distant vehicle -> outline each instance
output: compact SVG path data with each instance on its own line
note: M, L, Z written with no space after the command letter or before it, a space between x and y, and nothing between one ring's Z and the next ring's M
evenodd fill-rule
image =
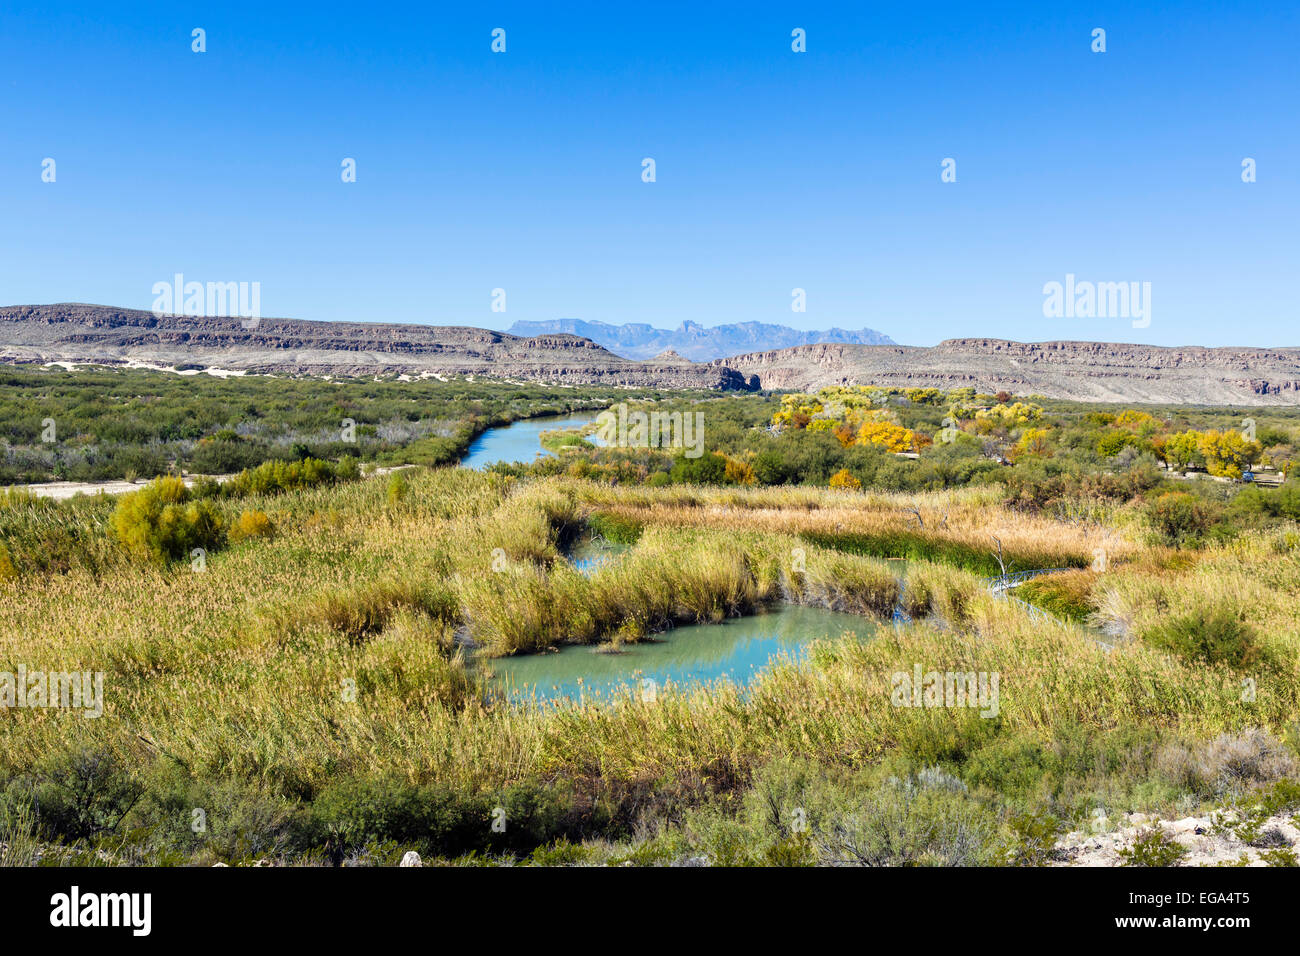
M1246 471L1242 473L1242 480L1245 482L1252 482L1254 479L1254 475L1251 471Z

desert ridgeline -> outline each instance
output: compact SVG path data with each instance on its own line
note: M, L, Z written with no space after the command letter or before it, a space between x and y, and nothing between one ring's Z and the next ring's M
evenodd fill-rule
M834 387L785 394L465 381L189 375L117 368L0 369L0 483L133 481L130 492L55 500L15 486L0 498L0 864L395 863L413 849L431 863L1010 864L1065 862L1086 831L1124 826L1131 814L1212 820L1226 861L1296 864L1280 821L1300 808L1296 766L1300 710L1300 481L1287 480L1300 444L1300 410L1086 404L973 389ZM497 668L529 655L624 654L674 633L792 607L834 612L850 621L739 679L628 686L578 698L507 694ZM584 410L600 420L540 434L548 455L474 470L455 466L487 428ZM1118 848L1118 861L1176 863L1187 848L1153 828ZM593 543L606 557L584 566L573 555Z

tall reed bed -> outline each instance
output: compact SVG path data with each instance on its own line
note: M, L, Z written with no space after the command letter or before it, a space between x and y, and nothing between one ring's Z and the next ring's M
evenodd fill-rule
M826 766L856 767L902 759L960 766L997 751L1009 775L1072 726L1100 734L1200 738L1256 726L1282 737L1300 719L1294 670L1252 674L1228 665L1194 661L1145 643L1140 634L1160 618L1212 600L1236 601L1251 626L1294 668L1297 644L1294 598L1300 578L1296 557L1260 542L1207 551L1198 561L1116 562L1092 584L1100 616L1126 616L1136 637L1107 654L1079 625L1031 620L1014 603L990 599L972 572L929 561L894 562L810 544L803 516L835 511L830 524L872 521L870 507L804 490L791 497L801 521L771 513L781 498L737 492L744 511L702 491L688 509L684 490L659 514L653 489L634 489L647 502L628 509L647 529L625 557L584 579L563 560L565 540L590 509L617 509L618 492L569 481L519 482L458 470L411 472L404 495L390 501L383 482L362 482L249 500L278 526L274 539L245 541L211 557L205 572L129 564L109 575L76 566L65 573L0 582L0 669L105 670L103 718L56 710L16 709L0 718L0 803L7 807L79 754L108 755L128 779L153 794L167 774L202 788L251 787L292 805L327 807L341 781L375 798L393 781L471 797L516 786L571 787L574 808L599 808L631 826L638 814L668 812L744 788L757 768L790 753ZM511 653L743 613L780 600L883 615L900 605L922 621L863 642L819 642L805 661L780 661L743 693L731 683L664 691L653 704L627 697L599 706L515 707L485 699L460 648L466 630L495 653ZM1000 682L998 715L985 718L971 708L899 708L891 699L893 674L925 671L997 672ZM1008 539L1042 533L1041 525L1006 515ZM1092 543L1087 534L1071 528L1059 534L1072 548ZM978 511L978 499L949 498L949 526L957 503ZM1242 680L1255 676L1258 693L1247 700ZM692 520L714 508L732 508L723 517Z

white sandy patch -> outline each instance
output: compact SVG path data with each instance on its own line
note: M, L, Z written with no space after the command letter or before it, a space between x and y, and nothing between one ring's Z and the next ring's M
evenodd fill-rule
M79 494L93 495L100 494L116 495L140 489L148 483L149 479L139 479L132 481L119 480L100 482L81 482L61 481L8 486L11 488L25 490L39 497L61 500L71 498ZM362 464L362 474L364 478L379 477L406 469L418 467L413 465L371 466ZM187 475L182 478L187 487L191 487L200 479L207 478L222 484L235 476L231 474L217 475Z
M1229 833L1213 833L1213 821L1207 816L1187 817L1177 820L1156 819L1140 813L1125 815L1119 828L1099 833L1075 832L1068 834L1057 843L1058 866L1118 866L1123 863L1118 850L1129 848L1143 832L1157 828L1189 850L1179 866L1215 866L1221 863L1237 863L1244 853L1251 866L1268 866L1260 857L1261 849L1247 845ZM1291 813L1282 813L1269 818L1259 831L1278 830L1293 846L1300 841L1300 832Z
M79 494L95 495L100 494L115 495L137 490L147 484L147 480L139 479L133 482L122 480L99 482L82 482L62 481L9 486L30 492L39 497L61 500L71 498ZM204 476L186 476L183 480L187 487L192 487L196 480ZM220 483L230 479L230 475L207 476Z
M199 369L179 369L173 366L166 366L132 360L128 360L123 363L112 363L55 361L43 363L43 367L59 367L71 372L76 372L80 369L97 368L115 368L138 369L170 373L185 376L207 374L217 378L242 377L249 373L245 370L235 370L210 367Z

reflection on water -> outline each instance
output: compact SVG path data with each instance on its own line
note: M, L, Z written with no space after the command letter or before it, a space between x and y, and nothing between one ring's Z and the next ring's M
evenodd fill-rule
M520 420L507 425L489 429L476 438L460 463L465 468L482 469L498 462L513 462L530 463L538 456L553 454L540 446L540 435L544 431L578 428L594 421L599 412L577 412L571 415ZM588 436L587 440L600 444L596 436Z
M848 630L857 639L869 639L881 624L866 617L817 609L786 606L766 614L729 620L721 624L684 626L656 635L656 641L624 646L622 653L604 653L587 646L566 647L558 652L497 659L485 662L494 675L493 685L506 690L512 699L563 699L592 701L607 698L625 686L640 690L642 680L651 680L659 690L670 683L678 686L727 679L744 686L777 655L801 656L809 643L818 639L839 639Z
M629 550L629 545L610 541L592 534L584 534L571 548L568 555L575 569L588 576L598 569L614 561Z

